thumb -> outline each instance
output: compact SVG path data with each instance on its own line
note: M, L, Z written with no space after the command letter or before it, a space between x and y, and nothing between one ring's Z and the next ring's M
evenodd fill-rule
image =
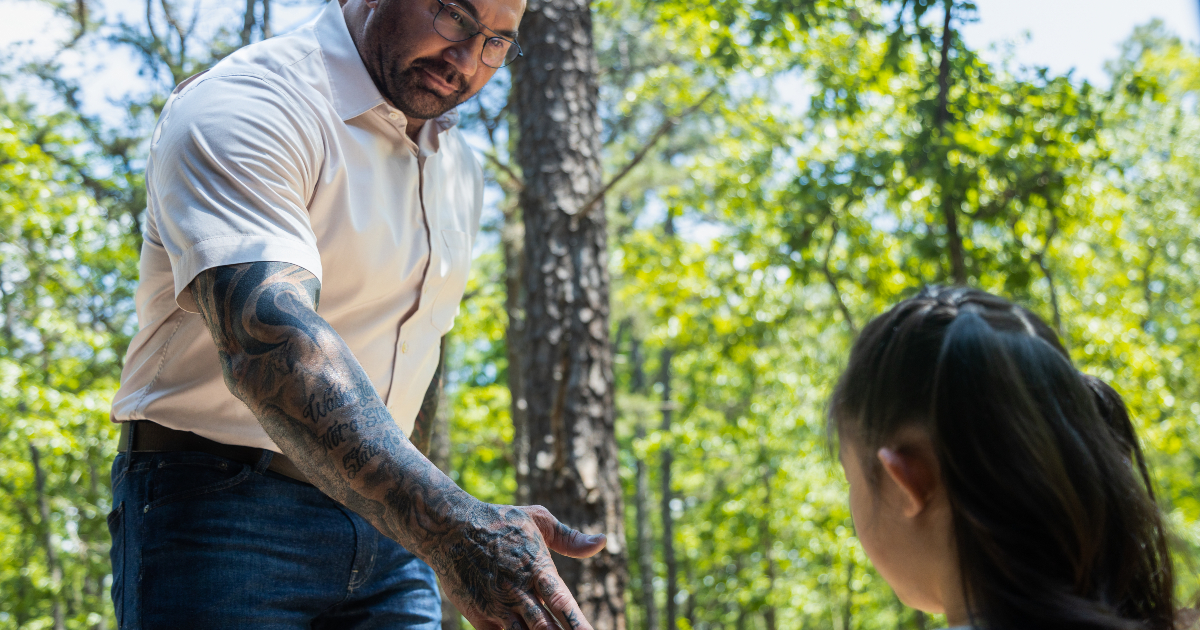
M585 558L593 556L605 547L607 538L604 534L598 534L588 535L564 525L545 508L541 506L528 506L519 508L530 517L538 528L549 549L565 556L573 558Z

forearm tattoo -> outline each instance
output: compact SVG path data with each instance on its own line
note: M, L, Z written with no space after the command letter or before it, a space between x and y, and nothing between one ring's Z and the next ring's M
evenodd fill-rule
M190 286L202 316L214 338L228 389L251 409L274 442L319 489L369 520L375 527L429 563L442 578L455 600L477 607L488 618L539 605L529 594L545 584L534 583L552 561L528 514L519 508L481 503L466 494L424 457L396 425L366 374L340 336L316 311L320 284L307 270L286 263L261 262L213 268L200 273ZM426 445L437 400L437 378L425 398L416 432Z

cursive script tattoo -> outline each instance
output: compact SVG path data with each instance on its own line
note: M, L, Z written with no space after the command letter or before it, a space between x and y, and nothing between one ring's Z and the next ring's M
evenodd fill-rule
M555 627L551 613L567 620L571 627L590 628L580 615L577 604L559 580L549 593L545 576L556 573L543 536L572 541L581 534L558 523L544 508L523 508L487 504L470 497L428 461L398 427L368 377L338 333L316 312L320 286L314 275L297 266L278 262L259 262L213 268L200 273L189 286L216 344L227 386L253 412L274 442L319 489L359 514L432 566L460 610L478 627L509 626L515 618L532 628ZM422 404L416 430L426 444L436 408L441 366Z

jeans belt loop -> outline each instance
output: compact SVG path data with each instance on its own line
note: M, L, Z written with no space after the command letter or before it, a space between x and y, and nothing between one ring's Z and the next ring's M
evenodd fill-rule
M261 475L268 469L274 456L274 452L268 449L262 449L262 453L259 459L253 468L254 472Z

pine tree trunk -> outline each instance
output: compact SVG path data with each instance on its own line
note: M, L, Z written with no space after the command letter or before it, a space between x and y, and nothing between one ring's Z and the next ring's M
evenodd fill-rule
M661 450L661 506L663 559L666 569L666 588L665 615L663 627L667 630L676 630L678 610L676 600L678 592L678 568L675 556L673 530L673 517L671 509L671 471L673 462L672 441L668 437L672 429L671 372L672 351L665 347L661 353L661 366L660 381L662 385L662 420L661 429L666 440Z
M513 65L513 102L519 128L516 158L526 179L520 198L525 227L526 295L526 343L522 369L530 443L528 458L530 502L542 504L565 523L588 533L606 532L609 547L586 561L555 558L561 575L596 630L625 630L624 592L627 581L622 488L620 484L614 426L612 355L609 340L609 288L606 223L603 203L590 203L601 187L597 70L589 0L530 0L522 24L521 39L526 57Z
M251 43L252 37L252 30L256 21L255 14L256 0L246 0L245 8L243 18L243 27L240 34L240 42L243 47Z
M506 350L508 361L507 379L510 392L510 412L514 428L512 454L517 486L514 500L519 506L531 503L529 488L529 464L530 442L527 415L527 402L523 385L522 373L525 362L525 310L524 288L525 276L523 239L525 230L514 208L505 212L505 221L501 234L501 241L505 263L505 286L506 290L505 307L508 320L506 335Z
M451 470L450 410L444 387L444 378L441 379L437 393L438 403L430 433L429 460L440 470L449 476ZM439 589L441 594L442 630L462 630L462 616L454 605L447 597L444 589ZM445 363L447 342L444 338L440 350L440 362ZM441 374L445 374L444 367Z
M641 583L641 602L644 612L646 630L658 630L658 613L655 599L653 538L650 522L649 490L648 467L642 458L636 460L636 485L635 492L637 537ZM646 430L643 419L639 417L637 421L636 432L637 439L644 440L646 436Z
M650 496L648 466L644 459L637 457L636 464L635 499L636 517L636 532L641 583L641 603L643 608L646 630L658 630L658 613L655 599L654 578L654 561L653 536L650 520ZM630 358L632 365L631 392L640 395L645 393L645 381L640 341L634 333L630 341ZM645 420L639 408L636 420L635 434L638 440L644 440L646 436Z
M767 602L762 611L766 630L776 630L776 611L770 599L774 589L777 576L777 568L773 554L774 539L771 528L771 519L773 507L771 500L771 487L773 471L770 466L769 454L765 439L760 439L760 456L763 461L762 466L763 473L762 478L764 489L764 517L761 524L762 534L763 555L766 562L767 590L766 594Z
M50 512L45 492L45 475L40 463L40 451L31 443L29 447L32 465L34 470L37 507L42 529L42 542L47 558L47 567L51 577L51 583L55 590L52 603L53 626L55 630L65 630L65 622L61 590L63 575L54 544L51 526Z

